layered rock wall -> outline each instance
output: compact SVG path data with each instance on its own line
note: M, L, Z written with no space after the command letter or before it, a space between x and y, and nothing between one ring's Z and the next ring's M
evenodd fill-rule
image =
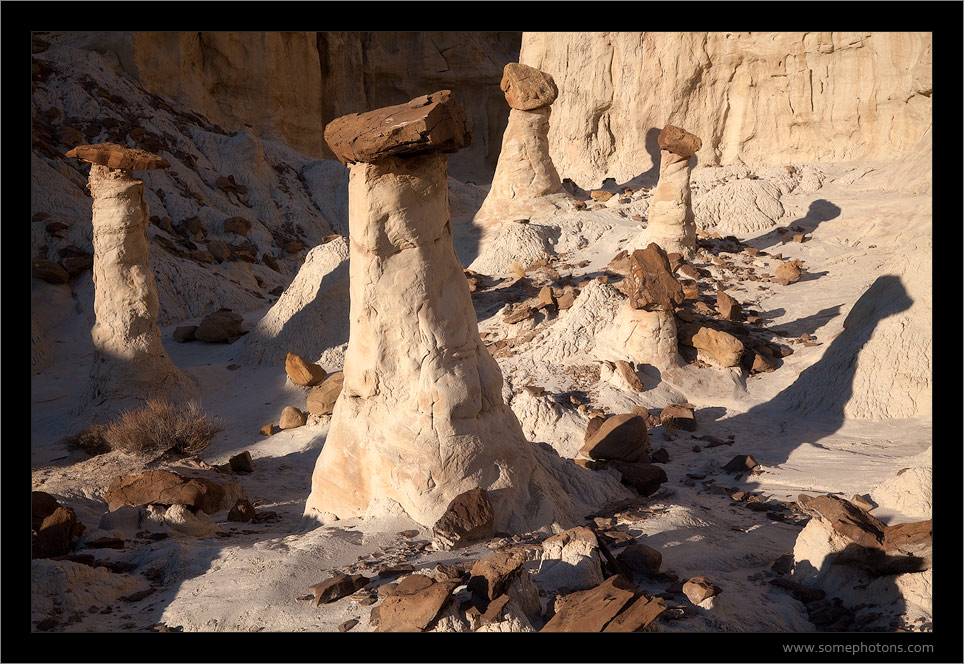
M535 32L524 34L519 61L550 74L560 89L549 134L550 152L561 177L574 179L581 187L596 187L608 176L622 183L644 174L655 175L659 149L656 140L659 128L668 123L687 128L704 140L698 163L730 163L739 157L749 164L778 164L793 161L843 161L857 159L894 159L910 152L931 124L931 35L927 33L786 32L768 33L637 32L633 33Z

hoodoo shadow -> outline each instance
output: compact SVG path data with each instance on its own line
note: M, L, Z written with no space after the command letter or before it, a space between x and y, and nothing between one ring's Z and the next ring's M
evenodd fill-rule
M792 221L750 241L746 244L760 249L764 249L782 244L786 241L788 234L787 229L799 228L798 233L812 234L821 223L840 217L841 208L831 202L824 199L817 199L812 202L807 213L804 217Z

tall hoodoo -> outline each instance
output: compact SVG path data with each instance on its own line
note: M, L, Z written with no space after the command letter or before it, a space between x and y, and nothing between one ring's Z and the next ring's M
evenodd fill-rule
M550 157L548 139L550 107L558 95L557 86L550 75L535 68L517 63L510 63L505 66L500 86L511 109L491 187L487 196L475 218L476 222L483 225L511 221L516 217L537 214L540 210L551 211L559 208L543 198L552 194L561 194L568 197Z
M444 150L455 150L470 143L471 136L463 114L449 91L440 91L400 105L335 119L326 129L326 141L341 161L350 164L349 195L350 263L350 338L344 366L344 388L333 410L329 433L314 469L305 515L324 521L371 513L390 498L421 524L433 526L455 496L475 488L487 489L493 504L496 530L532 530L570 521L570 502L540 466L514 414L501 398L502 372L481 341L467 282L453 248Z
M700 138L676 126L666 124L657 138L660 149L660 162L659 181L653 193L647 227L640 234L636 242L637 246L647 246L650 242L658 244L666 253L679 252L685 260L692 258L696 248L696 226L691 201L690 178L691 169L690 159L702 146Z
M65 155L92 163L88 184L92 197L94 308L96 320L91 332L96 352L91 371L88 393L82 407L97 406L109 399L140 400L153 396L179 400L193 396L196 389L192 380L175 367L163 347L158 326L158 293L154 276L149 265L149 242L146 230L149 219L148 208L143 196L143 181L134 177L132 171L165 168L171 165L163 158L145 151L110 143L77 146Z

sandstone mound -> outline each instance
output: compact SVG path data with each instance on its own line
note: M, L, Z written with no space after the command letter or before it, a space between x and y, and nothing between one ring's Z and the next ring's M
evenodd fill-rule
M929 447L926 451L914 457L900 461L902 468L882 481L870 491L870 495L879 507L896 510L909 517L930 518L932 514L932 503L933 499L932 480L933 471L932 448Z
M481 238L477 256L466 269L486 275L505 275L513 273L513 264L525 269L531 263L541 259L548 259L556 255L550 240L555 234L555 230L547 225L528 224L505 224L495 228Z
M282 365L289 351L312 361L321 357L326 351L339 348L348 341L349 285L348 240L343 236L311 249L297 275L278 300L245 338L245 347L239 359L248 364ZM329 366L334 363L325 361L322 365Z
M714 188L695 198L693 206L697 227L703 230L712 229L723 235L747 236L772 228L784 214L784 209L780 199L781 193L776 185L766 180L758 179L738 179Z

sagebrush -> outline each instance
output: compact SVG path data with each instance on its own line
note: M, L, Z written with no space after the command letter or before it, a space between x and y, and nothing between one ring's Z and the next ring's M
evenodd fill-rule
M105 439L104 434L106 427L102 425L93 425L81 431L66 437L61 442L69 449L79 449L91 456L95 456L101 454L111 451L111 447Z
M194 401L177 405L162 399L150 399L141 407L123 412L117 419L106 426L102 435L112 450L120 450L130 454L145 455L156 455L171 453L192 455L197 454L208 446L215 435L224 428L220 419L208 417L201 409L200 404Z

